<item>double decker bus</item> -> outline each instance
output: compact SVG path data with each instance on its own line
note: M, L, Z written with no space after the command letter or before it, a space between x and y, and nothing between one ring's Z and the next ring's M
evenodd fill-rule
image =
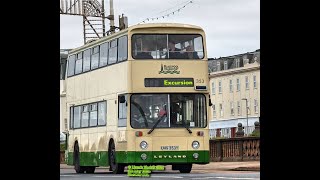
M206 48L205 33L202 28L193 25L170 23L156 23L154 24L142 24L133 26L70 51L67 62L66 93L66 111L68 118L67 146L66 161L68 165L73 165L77 173L94 173L96 167L102 166L109 166L109 170L116 174L123 173L126 166L131 165L172 165L172 170L178 170L182 173L190 173L193 164L209 164L209 152L208 109L211 103L209 93L208 66Z

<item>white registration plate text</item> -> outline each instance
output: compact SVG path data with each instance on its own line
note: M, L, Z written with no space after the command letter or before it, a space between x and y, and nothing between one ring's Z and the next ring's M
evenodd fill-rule
M161 150L179 150L179 146L161 146Z

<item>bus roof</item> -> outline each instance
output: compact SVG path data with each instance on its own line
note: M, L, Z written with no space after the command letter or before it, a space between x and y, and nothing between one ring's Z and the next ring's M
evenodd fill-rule
M198 26L188 24L174 23L148 23L146 24L142 24L134 25L128 28L129 30L129 31L134 29L147 28L151 28L158 27L156 28L167 27L184 28L189 28L202 30L202 28Z
M174 23L149 23L145 24L139 24L131 26L125 29L110 35L97 40L79 47L74 49L69 52L69 54L72 54L80 50L82 50L95 45L99 44L104 41L119 36L123 34L131 31L137 29L157 28L173 27L174 28L185 28L192 29L203 30L201 27L193 25L188 24Z

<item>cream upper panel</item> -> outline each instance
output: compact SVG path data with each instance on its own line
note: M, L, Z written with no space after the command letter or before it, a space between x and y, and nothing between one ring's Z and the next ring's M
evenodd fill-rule
M98 69L92 71L67 78L67 99L68 103L76 102L80 101L84 101L106 95L115 93L126 92L128 87L128 60L120 63Z
M192 60L160 60L162 61L156 60L136 60L131 62L131 84L132 92L191 92L208 93L209 91L208 66L207 61L201 60L194 61ZM193 78L194 83L193 87L145 87L145 78ZM196 91L195 86L206 86L208 90L204 91Z

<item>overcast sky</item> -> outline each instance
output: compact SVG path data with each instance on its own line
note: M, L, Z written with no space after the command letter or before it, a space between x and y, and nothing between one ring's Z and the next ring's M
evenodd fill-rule
M192 0L192 3L187 4L191 0L147 0L143 1L137 0L113 0L114 4L115 26L118 26L118 16L123 14L128 17L128 22L129 26L140 23L147 18L162 17L157 20L146 21L146 23L168 22L173 23L183 23L195 25L202 27L206 34L208 56L209 58L229 56L254 51L260 48L260 0ZM84 44L83 35L83 20L81 16L60 15L60 49L70 49L78 47ZM109 6L109 0L105 0L105 9L108 15L110 11ZM106 27L109 28L109 20L106 20ZM171 13L181 8L179 12ZM170 16L165 16L170 13ZM186 4L185 8L182 8Z

